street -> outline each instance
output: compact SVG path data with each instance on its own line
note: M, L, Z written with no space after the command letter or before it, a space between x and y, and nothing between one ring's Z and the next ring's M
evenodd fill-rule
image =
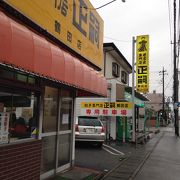
M131 178L137 180L163 179L162 177L173 177L172 179L177 179L179 171L180 164L179 163L179 158L172 156L172 152L179 155L178 147L180 143L179 138L174 137L174 132L172 127L164 127L166 128L161 128L161 132L155 135L152 135L152 139L151 139L144 145L137 144L136 149L134 145L113 142L108 145L106 144L100 149L94 146L87 144L79 144L76 147L76 166L84 167L100 171L105 173L104 179L127 179ZM167 169L171 171L163 171Z
M136 150L134 145L128 144L130 143L112 142L108 142L104 143L102 148L99 148L95 145L87 143L83 142L85 143L77 143L76 145L75 158L75 166L87 168L97 170L102 172L106 172L110 171L115 167L123 160L129 156ZM141 145L136 145L139 147L141 147Z
M94 145L85 143L81 143L81 144L76 145L75 159L75 166L85 167L87 168L94 169L104 172L102 171L107 171L111 170L111 168L115 166L119 163L120 159L123 155L120 153L118 153L104 146L101 148L99 148Z

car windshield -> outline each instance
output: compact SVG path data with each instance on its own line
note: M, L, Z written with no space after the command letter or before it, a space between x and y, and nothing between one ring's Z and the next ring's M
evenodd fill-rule
M84 126L102 126L99 120L100 119L98 119L95 117L79 117L78 122L79 125Z

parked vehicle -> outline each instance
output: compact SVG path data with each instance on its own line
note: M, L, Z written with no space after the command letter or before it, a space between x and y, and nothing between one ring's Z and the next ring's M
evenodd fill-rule
M76 118L75 129L75 140L78 141L92 142L97 144L100 148L101 147L105 139L105 130L103 124L98 117L91 117L83 116L79 116Z

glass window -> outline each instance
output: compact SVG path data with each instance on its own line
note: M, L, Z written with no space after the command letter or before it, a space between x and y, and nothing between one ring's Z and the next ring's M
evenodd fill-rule
M58 150L59 148L58 157L58 166L61 166L66 164L70 162L70 150L71 134L62 134L64 135L60 135L59 138L59 142L58 147L59 145Z
M0 88L0 133L0 143L4 143L11 142L15 140L33 137L37 136L38 129L37 131L38 125L38 96L36 95L32 92L21 92L20 90L11 92L11 90L10 89Z
M114 62L112 62L112 75L116 77L119 77L120 68L118 64Z
M50 136L46 137L43 137L42 140L42 148L43 146L42 150L41 165L41 173L42 173L46 172L55 168L55 163L56 141L56 136Z
M102 126L101 122L100 121L100 120L95 117L79 117L78 120L78 125L85 126Z
M14 74L13 71L9 71L3 68L0 68L0 77L2 78L13 79L14 78Z
M127 83L127 73L125 71L121 71L121 80L123 83Z
M35 78L31 76L29 76L28 79L28 83L33 84L35 84Z
M49 87L45 87L44 105L44 112L43 123L43 127L42 131L43 133L50 132L55 132L57 128L56 126L57 122L58 110L58 89L53 88Z
M17 71L10 68L4 67L3 68L0 64L0 78L4 78L5 79L19 81L19 82L33 84L38 83L38 78L35 77L35 76L28 74L24 72Z
M27 75L22 73L17 73L16 75L16 79L19 81L21 81L26 83L27 81Z
M72 104L73 106L72 102L73 104L72 96L70 92L65 90L62 90L61 95L61 108L60 113L61 111L60 118L60 128L61 132L63 130L69 130L71 129L72 115Z

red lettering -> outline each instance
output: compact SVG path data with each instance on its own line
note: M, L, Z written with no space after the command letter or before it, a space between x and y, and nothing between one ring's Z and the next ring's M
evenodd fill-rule
M86 109L86 114L90 114L89 115L91 114L91 109Z

